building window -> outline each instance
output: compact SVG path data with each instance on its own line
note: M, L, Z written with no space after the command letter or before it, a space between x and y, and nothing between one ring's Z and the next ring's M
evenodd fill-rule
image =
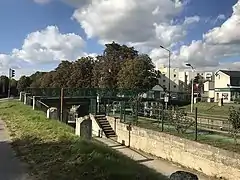
M165 77L165 74L162 75Z
M165 78L163 81L164 82L166 82Z
M176 74L174 74L174 77L176 77Z
M218 79L220 79L220 75L218 75Z
M174 85L174 88L176 88L176 85Z

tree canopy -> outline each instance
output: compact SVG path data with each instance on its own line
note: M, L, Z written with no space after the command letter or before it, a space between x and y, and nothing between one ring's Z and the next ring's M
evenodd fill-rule
M29 86L30 88L31 82L31 81L30 77L25 76L21 76L23 77L20 77L19 82L18 80L17 87L18 91L23 91L27 89Z
M119 88L128 89L137 89L148 90L150 89L158 83L157 77L157 73L154 69L154 66L151 60L148 56L149 55L141 55L133 59L126 60L124 64L122 65L121 69L118 74L118 86Z
M18 84L18 89L21 90L25 89L27 86L39 88L50 88L48 87L61 88L106 88L117 89L115 88L134 89L150 89L157 84L157 75L154 69L154 65L149 57L145 53L144 55L137 53L139 52L133 48L135 47L130 47L113 42L106 45L102 55L97 56L96 58L90 57L80 57L77 61L72 62L65 60L62 61L55 70L48 72L37 72L32 75L28 78L25 76L21 77Z

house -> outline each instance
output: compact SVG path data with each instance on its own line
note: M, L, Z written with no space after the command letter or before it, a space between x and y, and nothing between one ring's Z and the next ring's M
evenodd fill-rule
M204 90L203 97L207 97L207 101L210 102L214 102L215 93L214 82L215 81L206 80L208 81L204 82Z
M227 103L231 102L240 97L240 71L233 71L223 70L219 70L215 73L214 92L214 101L217 102L218 102L220 98L223 98L223 102L227 102Z

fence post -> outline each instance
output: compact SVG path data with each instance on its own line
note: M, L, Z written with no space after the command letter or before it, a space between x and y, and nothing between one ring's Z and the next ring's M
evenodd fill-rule
M23 93L22 90L20 93L19 100L22 101L22 97Z
M27 93L24 93L24 105L28 104L27 103Z
M65 89L61 88L61 93L60 97L61 101L60 108L60 121L63 121L63 104L64 94L64 90Z
M198 128L197 115L197 106L195 109L195 141L197 141L198 137Z
M125 123L126 121L126 102L124 100L123 105L123 117Z
M36 98L37 97L33 96L33 110L35 110Z
M167 111L163 109L162 118L162 131L164 131L164 121L166 113L164 112Z

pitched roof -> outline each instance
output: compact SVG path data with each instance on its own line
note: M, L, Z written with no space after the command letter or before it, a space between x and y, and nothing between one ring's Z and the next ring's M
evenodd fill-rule
M226 74L231 77L239 77L240 79L240 71L233 71L223 70L219 70L222 72Z

